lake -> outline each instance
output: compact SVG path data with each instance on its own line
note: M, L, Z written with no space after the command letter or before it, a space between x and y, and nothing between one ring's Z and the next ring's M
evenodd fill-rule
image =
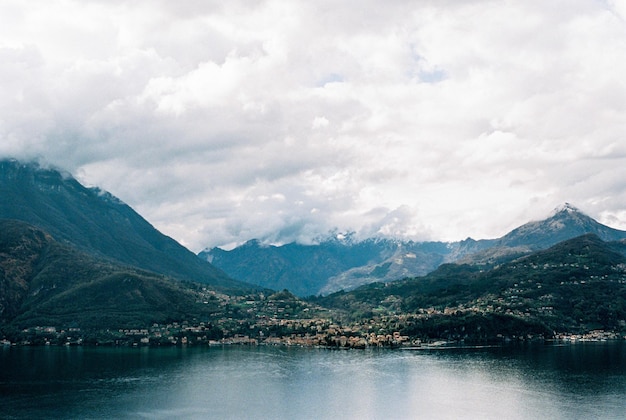
M357 419L557 419L624 418L626 411L626 343L622 341L558 345L521 345L489 348L418 350L334 350L261 346L255 347L111 348L85 347L0 347L0 417L5 418L47 418L246 419L321 419L334 418Z

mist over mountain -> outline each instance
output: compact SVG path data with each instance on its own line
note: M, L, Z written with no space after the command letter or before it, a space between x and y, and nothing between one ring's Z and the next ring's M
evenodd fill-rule
M375 238L356 240L350 235L334 235L316 245L287 244L273 247L254 240L230 251L211 249L197 256L158 231L123 202L98 189L84 187L68 174L32 163L0 161L0 321L1 334L25 342L53 339L60 344L65 336L54 328L81 330L81 339L110 343L114 336L135 342L117 329L183 322L185 327L156 326L149 339L161 343L178 343L176 334L195 330L192 339L206 342L223 336L240 337L255 334L258 339L317 335L317 342L335 346L347 331L336 331L333 323L351 322L350 331L361 341L370 328L422 339L489 340L504 337L552 337L557 331L578 332L601 329L617 332L626 329L626 233L600 224L567 203L544 220L529 222L498 239L449 242L415 242ZM267 289L287 289L309 299L300 299L288 291L272 292ZM233 279L210 263L226 269Z
M110 194L97 188L86 188L70 175L52 168L45 168L34 162L22 162L11 159L0 160L0 219L11 219L24 221L45 231L56 240L98 257L110 260L184 280L200 282L215 286L237 289L249 287L230 278L223 271L204 261L171 238L161 233L131 208Z
M281 246L264 245L256 240L249 241L241 246L229 251L216 248L201 252L200 257L229 272L232 277L248 282L277 290L288 289L297 295L304 296L318 293L326 287L330 279L357 267L375 265L370 271L377 270L375 264L381 264L374 276L382 279L391 267L384 265L386 260L397 254L402 247L401 243L390 240L368 240L357 242L330 239L315 245L304 245L292 243Z
M480 240L468 239L455 242L418 242L387 239L368 239L361 241L347 241L331 238L314 245L303 245L292 243L281 246L266 246L255 240L229 251L216 248L204 250L199 254L200 258L210 261L233 277L269 288L286 288L301 296L327 294L342 290L350 290L362 285L374 282L387 282L409 277L423 276L433 271L442 264L456 262L490 267L539 250L545 249L559 242L586 234L594 234L604 241L617 241L626 238L626 232L608 227L594 220L567 202L558 208L545 220L527 222L498 239Z

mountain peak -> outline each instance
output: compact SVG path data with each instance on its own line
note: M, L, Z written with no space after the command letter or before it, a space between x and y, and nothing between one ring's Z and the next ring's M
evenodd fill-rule
M562 213L566 213L570 214L575 213L582 214L582 213L578 208L571 204L567 202L565 202L565 203L556 207L553 212L553 216Z
M626 237L626 232L608 227L598 222L569 203L565 203L556 208L550 217L544 220L529 222L515 229L503 237L499 241L501 245L512 246L529 246L533 249L546 248L564 240L590 233L595 234L604 241L615 241Z
M57 241L66 245L70 244L81 251L98 258L102 258L183 280L200 282L212 285L242 289L250 287L231 279L224 273L213 266L200 260L190 251L169 237L161 233L131 208L109 193L98 188L86 188L67 172L42 165L38 161L24 162L14 159L0 159L0 191L2 195L0 202L0 219L20 220L47 232Z

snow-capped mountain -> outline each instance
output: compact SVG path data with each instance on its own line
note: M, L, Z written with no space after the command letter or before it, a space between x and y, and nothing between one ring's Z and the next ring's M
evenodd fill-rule
M281 246L266 246L255 240L229 251L216 248L205 250L198 255L220 268L234 278L273 289L288 289L300 296L327 294L341 290L349 290L362 285L378 281L388 282L408 277L422 276L434 270L442 264L456 262L473 264L492 265L538 250L545 249L559 242L593 232L604 241L614 241L626 239L626 232L608 227L594 220L567 202L556 209L547 219L524 224L498 239L482 240L468 239L456 242L418 242L383 239L369 239L362 241L339 241L334 238L315 245L303 245L292 243Z

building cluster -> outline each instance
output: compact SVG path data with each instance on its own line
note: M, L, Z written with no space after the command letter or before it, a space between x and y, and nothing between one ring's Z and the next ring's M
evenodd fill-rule
M626 335L622 335L616 332L611 331L599 330L594 330L584 334L577 334L559 333L555 335L555 341L572 342L594 342L614 340L625 339L626 341Z

